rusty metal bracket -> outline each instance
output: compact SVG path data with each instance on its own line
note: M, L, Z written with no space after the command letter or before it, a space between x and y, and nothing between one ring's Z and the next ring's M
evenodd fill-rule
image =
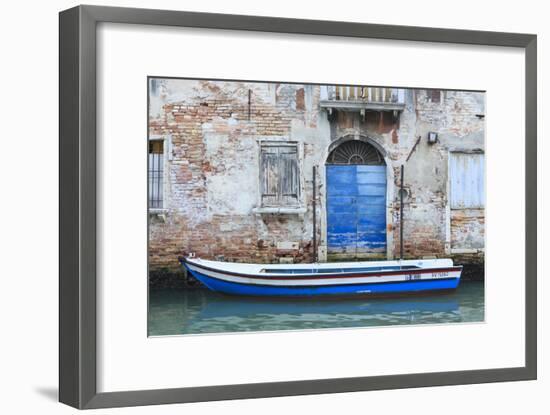
M418 138L411 150L406 159L406 161L407 163L416 149L421 139L421 136L418 136Z

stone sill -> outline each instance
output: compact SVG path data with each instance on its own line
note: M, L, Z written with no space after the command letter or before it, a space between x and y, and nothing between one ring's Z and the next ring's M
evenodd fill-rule
M451 254L478 254L486 252L484 248L475 249L474 247L473 249L467 248L452 248L451 250Z
M256 214L303 214L308 210L304 207L257 207L252 209L252 212Z
M158 215L160 215L168 213L168 209L164 208L150 208L148 211L149 214Z

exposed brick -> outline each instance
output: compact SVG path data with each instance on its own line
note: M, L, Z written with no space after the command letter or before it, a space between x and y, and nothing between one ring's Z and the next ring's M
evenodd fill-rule
M312 260L311 165L319 166L317 201L317 241L322 253L326 245L324 216L326 192L322 171L330 143L348 135L366 138L378 144L386 153L386 162L393 171L392 193L389 200L387 232L394 238L390 249L399 256L401 222L399 208L400 165L410 156L405 168L405 187L408 193L404 211L404 248L407 257L446 256L446 244L463 249L478 249L484 238L484 211L474 214L453 210L448 219L447 162L449 147L484 148L484 121L475 115L485 112L483 94L443 90L438 103L424 91L407 91L405 109L396 119L392 112L367 111L364 117L358 112L335 111L332 117L319 108L320 91L318 87L294 84L261 84L255 83L166 80L161 98L152 103L149 134L171 136L172 158L167 167L166 213L161 217L150 215L149 262L152 269L178 269L177 256L189 251L206 258L221 256L230 261L278 262L280 258L292 258L293 262L308 262ZM302 191L308 212L298 215L253 214L251 209L257 205L256 195L259 187L258 160L258 139L295 141L302 145ZM298 250L277 250L277 243L283 241L298 242ZM436 131L440 138L438 144L428 145L425 138L428 131ZM471 255L471 261L479 261L483 254ZM447 234L447 218L451 223L451 235ZM411 155L418 136L422 140ZM250 106L248 100L248 90L252 90Z

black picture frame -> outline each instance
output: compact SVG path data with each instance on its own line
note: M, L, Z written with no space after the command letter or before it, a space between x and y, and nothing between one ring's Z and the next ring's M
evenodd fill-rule
M79 409L300 395L507 381L532 380L537 377L537 176L536 138L537 131L537 36L532 34L505 33L296 19L93 6L83 5L63 11L59 14L60 84L59 187L60 224L59 291L59 401ZM476 45L499 46L521 48L525 51L525 144L526 152L525 227L526 233L525 260L525 366L493 369L297 381L98 393L96 386L96 180L97 167L96 160L96 27L100 22L302 34Z

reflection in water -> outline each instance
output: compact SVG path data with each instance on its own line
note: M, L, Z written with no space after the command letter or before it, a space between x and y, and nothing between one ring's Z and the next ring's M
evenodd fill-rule
M288 330L322 328L357 327L466 322L478 322L484 320L484 286L482 282L463 282L454 293L429 296L405 297L389 299L265 299L227 296L200 289L190 290L176 290L172 289L154 290L150 291L149 318L149 335L155 336L162 335L277 330Z

